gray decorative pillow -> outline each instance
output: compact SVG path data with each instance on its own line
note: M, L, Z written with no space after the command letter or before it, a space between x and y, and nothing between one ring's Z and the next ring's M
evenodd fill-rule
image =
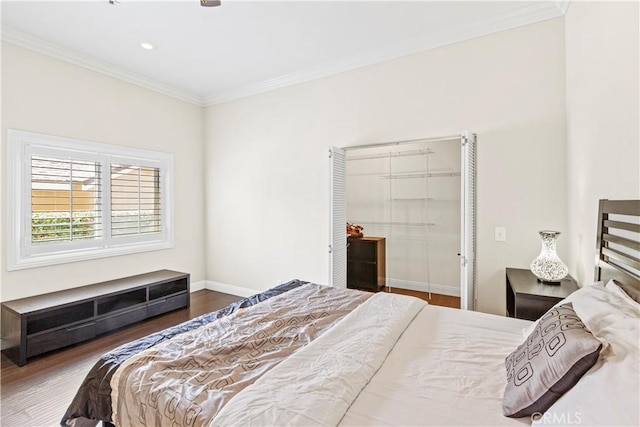
M503 412L505 416L517 418L545 412L555 401L577 383L580 378L594 365L598 358L602 345L587 329L573 309L572 304L568 303L551 309L544 315L527 340L505 359L507 382L503 400Z

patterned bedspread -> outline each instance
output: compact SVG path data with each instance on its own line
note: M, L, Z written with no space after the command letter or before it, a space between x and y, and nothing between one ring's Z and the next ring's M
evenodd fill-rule
M367 298L370 294L325 287L295 280L216 311L120 347L102 356L87 376L61 422L62 426L83 424L87 419L114 422L118 425L200 425L213 415L236 392L247 386L298 348L313 340ZM112 394L117 405L112 409Z
M308 284L235 313L149 349L127 360L114 375L112 379L113 421L119 427L147 425L196 426L206 425L231 398L300 348L309 343L349 313L371 295L312 284Z

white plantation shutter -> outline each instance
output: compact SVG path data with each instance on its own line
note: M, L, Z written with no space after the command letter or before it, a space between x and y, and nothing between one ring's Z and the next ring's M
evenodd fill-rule
M462 223L463 228L462 232L461 253L461 276L462 280L461 299L461 309L470 310L477 310L476 269L476 262L475 258L476 248L476 190L475 186L476 182L476 134L464 134L462 139L463 140L462 155L462 168L463 174L461 182L462 188L462 197L463 209L461 210L463 214Z
M111 164L111 237L151 234L157 234L161 232L162 218L161 200L160 169L155 167L147 167L118 164Z
M330 208L330 244L329 248L330 256L330 273L329 277L331 286L339 288L346 288L347 282L347 268L346 253L347 249L346 226L346 168L345 153L343 149L333 146L330 150L330 167L331 185Z
M31 157L31 242L36 245L78 240L96 239L102 237L101 202L101 164L94 161L77 160L35 155Z
M8 130L7 162L8 190L8 254L8 270L27 268L168 248L173 247L172 222L172 198L173 158L172 154L13 130Z

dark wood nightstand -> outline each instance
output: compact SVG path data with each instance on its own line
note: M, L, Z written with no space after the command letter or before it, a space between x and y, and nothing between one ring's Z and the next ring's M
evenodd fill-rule
M506 268L506 302L507 316L512 317L529 320L537 320L556 303L565 298L573 292L578 289L576 282L571 276L567 276L559 285L550 285L539 282L535 276L530 270L524 269Z

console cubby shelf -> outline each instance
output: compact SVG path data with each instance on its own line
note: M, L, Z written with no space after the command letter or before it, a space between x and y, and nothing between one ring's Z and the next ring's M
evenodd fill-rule
M87 340L121 327L176 309L190 307L190 274L167 270L162 270L66 290L1 303L3 352L19 366L25 365L27 358Z

